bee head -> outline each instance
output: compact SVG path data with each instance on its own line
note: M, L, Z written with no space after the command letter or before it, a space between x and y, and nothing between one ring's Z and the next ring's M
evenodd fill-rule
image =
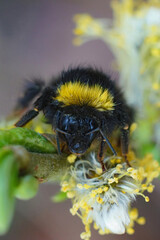
M94 119L88 116L84 116L80 115L77 116L72 114L63 114L59 120L58 125L56 129L60 138L62 138L67 144L70 151L71 152L78 155L85 153L90 146L95 137L96 137L98 129L98 125Z

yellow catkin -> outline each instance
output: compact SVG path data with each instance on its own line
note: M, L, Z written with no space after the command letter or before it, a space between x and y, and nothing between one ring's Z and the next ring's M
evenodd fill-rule
M105 203L112 205L116 202L108 198L106 201L107 192L111 190L120 191L124 194L133 194L143 196L146 202L149 202L149 197L144 195L143 193L146 189L149 193L153 191L154 187L151 183L153 179L159 175L160 169L158 162L154 161L152 155L146 155L141 161L135 162L138 160L133 152L129 152L130 157L130 161L134 160L133 165L135 167L129 167L127 170L125 163L114 165L108 166L115 171L113 176L106 181L105 177L105 185L104 184L103 174L105 176L105 173L100 174L100 176L97 176L96 170L98 169L94 168L95 174L99 182L103 179L101 184L94 185L90 185L93 175L89 176L89 182L85 181L85 184L81 184L81 180L78 184L72 175L71 179L67 182L68 181L63 181L62 186L67 193L68 198L73 198L73 202L74 204L70 211L72 215L77 215L81 218L82 222L85 226L85 232L81 236L84 240L89 240L90 236L90 225L93 221L94 228L98 230L100 234L107 234L110 232L107 230L102 230L101 223L98 222L99 225L94 224L94 221L91 217L90 221L88 219L94 208L94 204L95 204L105 208ZM141 225L145 224L145 217L138 217L138 210L135 208L129 211L130 223L128 227L126 227L126 231L129 235L134 233L134 224L137 223ZM123 178L127 177L127 181L131 180L131 184L133 181L132 177L134 178L135 188L128 192L128 188L117 189L117 183L120 183ZM85 194L81 193L82 188ZM120 169L120 172L117 171Z

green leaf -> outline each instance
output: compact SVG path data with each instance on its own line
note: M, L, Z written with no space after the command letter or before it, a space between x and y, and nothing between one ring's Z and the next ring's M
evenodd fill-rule
M40 134L32 130L25 128L12 128L14 129L6 130L0 130L0 148L1 148L8 145L20 145L24 147L29 151L31 152L48 153L54 153L56 152L56 148L44 137Z
M22 177L17 188L15 192L15 196L19 199L23 200L27 200L32 198L37 194L38 190L39 184L37 179L31 175L27 175L23 177Z
M0 153L0 234L5 234L7 231L10 225L13 216L15 204L15 200L14 193L16 187L18 183L18 164L15 160L15 159L14 155L12 151L8 149L3 149Z

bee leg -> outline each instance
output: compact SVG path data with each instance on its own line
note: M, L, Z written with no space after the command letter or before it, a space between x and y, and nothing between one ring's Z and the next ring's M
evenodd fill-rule
M34 109L29 111L24 115L22 117L15 125L17 127L23 127L25 125L39 114L40 111L44 109L50 100L52 95L52 88L51 90L48 86L47 88L45 88L42 95L35 101L34 105Z
M42 133L44 134L40 134L49 141L54 147L58 145L56 143L56 139L55 135L46 133Z
M106 141L103 139L102 138L99 151L98 155L98 159L101 164L101 165L103 172L105 171L105 167L103 161L103 154L104 146Z
M121 131L121 142L122 156L123 156L125 161L130 168L131 166L127 158L128 151L129 137L129 127L127 124Z
M39 110L35 108L36 109L28 111L24 116L23 114L22 118L14 125L17 127L23 127L25 125L39 114Z
M58 154L62 154L61 153L60 143L58 133L56 130L56 135L44 133L45 134L41 134L55 147L56 145L58 153Z
M106 135L104 134L102 130L100 130L100 132L102 136L111 150L114 155L116 156L117 154L110 142Z

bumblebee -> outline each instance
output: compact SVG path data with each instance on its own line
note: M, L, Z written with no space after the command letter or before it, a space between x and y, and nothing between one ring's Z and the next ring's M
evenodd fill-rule
M60 145L60 141L64 141L67 145L70 152L79 155L84 154L96 138L100 139L99 162L100 160L103 170L104 168L102 159L105 142L115 156L116 152L109 140L109 138L112 134L112 132L118 128L121 132L121 138L122 152L127 162L128 144L128 138L129 128L133 120L133 110L127 105L121 92L116 86L114 81L112 81L110 76L96 69L90 68L76 67L78 68L71 68L66 71L62 71L60 75L45 88L42 81L35 80L34 82L30 83L25 92L24 96L18 100L19 105L26 107L39 93L40 95L34 103L33 105L33 109L27 112L16 124L17 127L22 127L38 115L40 111L43 111L46 119L52 126L56 134L57 148L59 153L61 152Z

